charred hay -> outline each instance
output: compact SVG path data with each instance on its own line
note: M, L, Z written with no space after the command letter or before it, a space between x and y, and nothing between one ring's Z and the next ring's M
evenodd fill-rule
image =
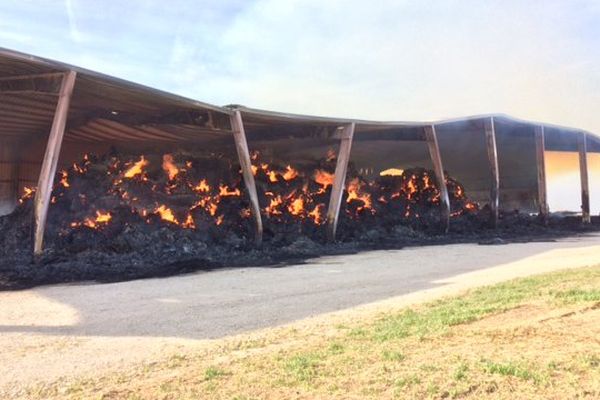
M461 184L447 175L452 215L449 234L440 233L440 199L433 172L420 168L409 169L398 175L367 180L350 166L340 214L338 242L327 244L324 237L324 217L330 194L335 161L331 155L296 166L266 162L257 153L252 157L265 230L263 246L256 247L253 240L253 224L238 165L227 155L181 153L143 156L110 154L101 157L87 156L81 162L58 174L48 219L45 251L36 260L31 257L32 201L33 193L27 194L13 213L0 218L0 289L14 289L52 283L88 281L110 282L222 268L261 266L280 266L323 255L350 253L371 249L387 249L434 244L469 242L496 244L514 241L544 240L596 230L599 225L595 218L591 226L582 226L577 218L550 218L546 226L534 217L517 212L502 213L497 229L489 229L489 209L469 201Z

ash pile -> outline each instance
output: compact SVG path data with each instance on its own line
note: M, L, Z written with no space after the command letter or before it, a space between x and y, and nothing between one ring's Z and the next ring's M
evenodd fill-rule
M451 233L440 233L440 193L431 170L413 168L366 180L350 165L342 200L337 243L326 244L324 224L333 182L336 158L332 151L321 158L294 166L264 161L259 153L252 154L252 171L255 177L264 227L264 242L259 248L254 243L254 221L237 160L229 154L181 152L164 154L137 155L112 153L101 156L87 155L81 161L58 173L52 194L46 229L44 253L34 260L31 255L32 208L36 188L26 188L17 208L12 214L0 218L0 288L7 289L50 283L89 280L108 282L226 267L281 265L320 255L346 253L375 248L397 248L408 245L476 241L505 236L513 240L530 240L534 237L571 233L581 229L578 223L559 221L547 228L533 218L517 213L505 214L498 230L487 229L489 210L469 200L462 185L451 177L446 176L451 208Z

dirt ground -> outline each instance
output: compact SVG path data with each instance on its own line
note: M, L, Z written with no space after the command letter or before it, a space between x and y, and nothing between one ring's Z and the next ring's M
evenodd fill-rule
M86 324L82 329L80 311L71 305L57 300L50 295L51 291L71 290L81 303L86 303L88 293L101 296L109 303L113 297L118 300L116 285L92 285L64 286L0 293L0 394L4 397L17 396L23 387L64 380L80 379L125 370L129 367L159 360L168 360L175 356L191 352L216 356L224 349L254 347L252 343L266 343L289 332L299 332L304 335L326 336L333 328L382 311L389 312L408 305L460 292L468 288L495 283L509 279L562 269L594 265L600 263L600 237L592 235L548 244L541 251L538 243L503 245L510 254L510 246L531 246L537 249L531 256L517 259L507 257L505 262L499 261L487 266L484 261L496 247L453 244L448 254L459 259L463 253L474 259L481 259L484 268L436 279L431 277L432 285L428 288L334 312L324 313L271 328L265 328L215 339L194 339L184 324L180 335L95 335L93 329L86 333ZM417 265L431 263L443 268L444 263L431 248L412 249ZM138 332L145 327L138 321L130 321L126 306L119 315L119 304L113 304L111 311L124 327L131 322L131 330ZM161 284L162 280L119 283L118 290L130 290L129 296L144 299L145 291L136 292L144 282ZM164 320L173 325L167 309L161 309L164 315L158 313L146 322L148 332L155 332L152 325ZM577 313L568 316L589 332L588 321L597 321L598 311L594 310L586 315L593 315L595 319L584 319ZM183 288L193 275L165 279L163 284ZM553 317L545 315L545 310L522 309L514 311L530 315L537 321ZM370 262L374 263L387 252L376 252L370 255ZM202 298L200 293L197 299L210 305L211 299ZM340 262L348 261L348 257L361 257L357 255L340 257ZM170 298L162 298L165 303L172 304ZM190 313L190 319L203 317ZM325 265L331 267L332 256ZM496 320L495 325L502 325L502 320ZM560 319L549 324L561 324Z

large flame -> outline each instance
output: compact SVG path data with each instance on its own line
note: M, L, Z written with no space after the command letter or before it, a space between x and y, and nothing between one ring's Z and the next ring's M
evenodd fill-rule
M357 212L366 209L372 209L372 204L371 195L363 190L365 185L357 178L354 178L349 182L347 190L348 192L347 203L349 203L356 200L362 202L362 205L357 207Z

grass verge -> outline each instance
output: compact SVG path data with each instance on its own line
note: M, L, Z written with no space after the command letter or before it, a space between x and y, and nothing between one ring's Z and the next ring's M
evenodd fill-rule
M207 353L176 356L131 370L84 380L63 380L52 384L27 388L21 393L28 398L150 398L173 399L198 398L232 399L325 398L347 399L352 398L420 398L443 399L449 398L496 399L533 398L600 398L600 266L535 276L472 290L463 294L393 312L384 313L342 325L333 325L317 331L288 330L278 336L245 342L240 346L224 346Z

